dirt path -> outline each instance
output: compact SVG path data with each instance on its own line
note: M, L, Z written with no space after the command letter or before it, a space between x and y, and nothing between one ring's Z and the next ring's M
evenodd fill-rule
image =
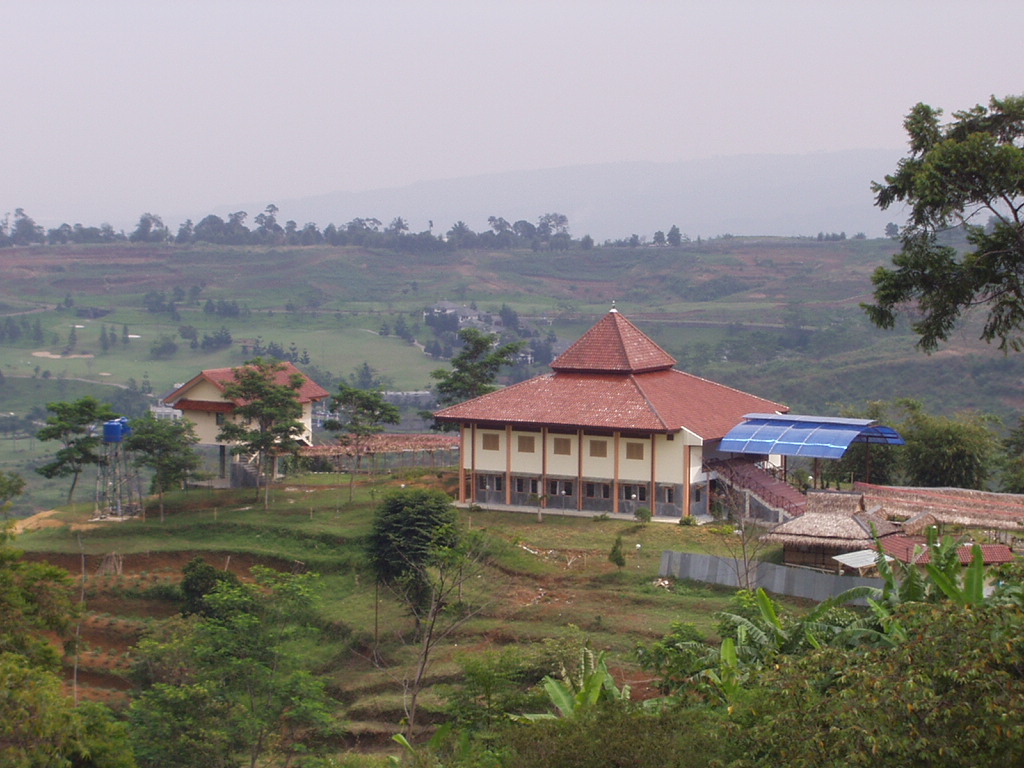
M50 527L59 527L64 525L61 521L49 519L59 511L55 509L40 512L27 518L20 519L15 521L13 530L16 535L26 531Z

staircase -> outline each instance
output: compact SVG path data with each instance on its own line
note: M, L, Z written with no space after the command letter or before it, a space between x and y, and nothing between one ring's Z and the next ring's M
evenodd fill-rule
M806 506L806 496L787 482L780 480L760 466L757 460L742 457L725 460L712 460L705 463L704 471L716 473L720 480L739 490L748 492L759 500L763 505L779 514L781 520L802 515Z

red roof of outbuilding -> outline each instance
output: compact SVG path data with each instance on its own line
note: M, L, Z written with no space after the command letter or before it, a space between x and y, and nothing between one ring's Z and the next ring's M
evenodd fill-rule
M882 551L886 554L904 563L927 564L931 562L931 552L924 537L915 537L899 535L885 537L880 540ZM1001 544L981 544L981 548L984 565L1014 562L1015 557L1009 546ZM968 566L973 560L973 544L963 544L957 548L957 555L961 565Z
M441 410L434 415L438 420L456 422L492 422L522 425L658 432L675 432L685 428L707 441L721 438L749 412L787 410L785 406L670 368L674 360L620 315L613 310L552 365L555 371ZM617 352L616 337L624 341ZM569 367L562 362L569 355Z
M677 361L616 310L612 310L553 362L550 367L556 371L634 373L670 369Z
M206 369L163 399L165 403L172 406L179 407L178 403L183 401L183 396L196 385L204 380L210 382L222 392L226 385L235 382L234 368ZM295 374L301 375L304 380L298 391L299 402L303 404L319 401L331 395L330 393L296 368L291 362L283 362L283 368L275 373L274 381L276 385L285 386L289 385L291 377Z

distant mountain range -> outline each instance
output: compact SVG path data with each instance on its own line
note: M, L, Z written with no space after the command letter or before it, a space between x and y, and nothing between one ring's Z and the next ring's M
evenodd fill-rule
M794 236L836 232L881 237L888 221L902 222L904 214L897 210L881 211L874 206L870 185L893 171L902 153L897 150L855 150L803 155L743 155L665 163L627 162L498 173L445 180L422 181L403 187L355 192L337 192L274 202L280 209L277 220L339 225L356 218L378 218L385 225L400 215L414 232L426 230L432 221L434 234L446 232L459 219L476 231L484 231L490 216L535 222L541 214L555 212L567 215L573 237L589 234L599 243L637 234L649 240L656 230L666 231L674 224L692 238L726 234ZM224 206L215 213L247 210L251 221L270 200Z

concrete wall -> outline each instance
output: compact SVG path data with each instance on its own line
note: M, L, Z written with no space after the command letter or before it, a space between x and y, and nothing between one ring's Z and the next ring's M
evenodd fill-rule
M809 599L820 602L854 587L863 586L882 588L884 583L881 579L827 574L805 569L788 567L767 563L752 564L751 587L755 589L760 587L772 593ZM742 563L732 559L700 554L663 551L659 574L664 577L693 580L739 588L738 571L742 571ZM862 600L856 600L856 604L867 604Z

